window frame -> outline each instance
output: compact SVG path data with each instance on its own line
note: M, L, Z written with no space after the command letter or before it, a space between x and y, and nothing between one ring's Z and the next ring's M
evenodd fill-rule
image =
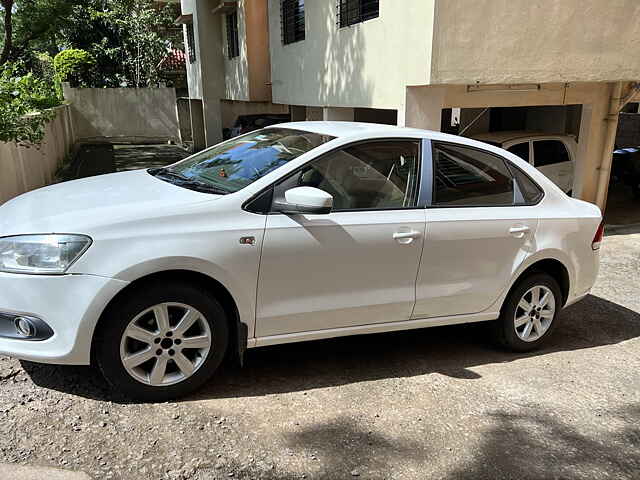
M238 15L238 11L236 10L226 14L225 21L227 43L227 54L229 61L240 56L239 26L238 24L239 20Z
M337 0L337 6L336 19L339 29L345 28L372 20L380 17L380 4L379 0L374 0L377 1L377 11L376 15L368 18L363 18L362 9L362 3L366 1L372 1L370 0ZM358 8L359 12L357 20L351 23L346 23L350 20L344 20L343 9L343 5L345 10L349 10L349 3L351 2L357 3Z
M305 0L280 0L281 41L282 45L284 46L306 40L306 11ZM288 35L287 26L293 29L291 39ZM285 18L285 12L290 13L293 18L289 20L290 19ZM301 13L302 25L300 30L298 23L300 19L295 17L300 16ZM293 4L290 8L287 4L291 2ZM301 12L296 11L299 8ZM299 34L302 37L298 38Z
M541 137L539 138L532 138L530 141L531 146L530 149L530 163L536 168L545 168L543 167L558 165L566 163L574 163L573 155L572 154L572 150L562 138L556 137ZM536 164L535 142L541 142L542 141L556 141L562 144L567 154L568 160L564 161L546 164L539 167Z
M355 141L340 145L309 160L292 171L282 176L269 185L259 191L243 203L242 209L249 212L266 215L285 215L283 212L273 210L273 203L275 199L275 189L277 185L300 173L309 163L320 160L341 150L368 143L389 142L410 142L418 144L417 168L418 169L416 177L418 181L416 196L416 205L409 207L366 208L362 209L344 209L337 211L332 210L329 215L335 213L358 212L401 211L408 210L425 209L428 199L426 193L430 193L428 187L425 192L425 185L428 185L428 179L425 175L429 172L430 168L424 168L427 163L425 160L430 153L425 151L428 147L429 140L422 137L381 137L379 138L371 138ZM252 204L259 201L263 195L272 197L268 211L263 211L252 208Z
M430 140L431 148L431 195L427 206L425 207L430 209L435 208L499 208L524 207L537 205L545 198L546 194L545 190L528 174L509 159L490 151L470 145L462 143L434 140ZM436 181L436 172L435 157L432 151L439 145L448 145L460 148L465 148L493 156L503 161L511 177L513 184L513 198L511 204L498 205L492 204L462 205L439 205L435 203ZM513 169L517 169L531 181L542 194L536 202L525 202L521 187L516 177L513 172ZM521 202L517 201L521 198Z

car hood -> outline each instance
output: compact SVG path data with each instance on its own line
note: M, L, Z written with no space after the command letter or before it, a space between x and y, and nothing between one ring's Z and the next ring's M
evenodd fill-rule
M154 177L144 170L103 175L57 184L29 192L13 199L0 206L0 236L34 233L88 233L95 227L108 224L127 221L174 212L176 208L188 204L208 202L220 196L197 192L174 185Z

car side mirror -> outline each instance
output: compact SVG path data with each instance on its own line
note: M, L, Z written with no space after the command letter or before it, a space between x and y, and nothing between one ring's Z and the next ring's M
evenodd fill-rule
M283 199L276 199L274 202L274 210L287 214L327 214L331 212L333 205L333 196L323 190L313 187L296 187L285 191Z

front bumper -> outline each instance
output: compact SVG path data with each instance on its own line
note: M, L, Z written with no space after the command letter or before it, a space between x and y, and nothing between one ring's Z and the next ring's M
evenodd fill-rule
M4 312L36 317L43 320L53 331L53 335L45 340L35 341L12 338L0 338L0 353L21 359L45 363L86 365L90 363L90 352L92 337L96 324L106 305L128 282L104 277L88 275L71 275L49 276L0 273L0 311Z

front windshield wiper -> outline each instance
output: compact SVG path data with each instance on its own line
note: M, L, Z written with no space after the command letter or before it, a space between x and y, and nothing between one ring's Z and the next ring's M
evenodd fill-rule
M179 181L175 184L188 188L205 193L210 193L224 195L230 192L217 188L209 184L186 176L173 170L163 167L153 168L147 170L152 175L165 178L166 179L170 178Z

